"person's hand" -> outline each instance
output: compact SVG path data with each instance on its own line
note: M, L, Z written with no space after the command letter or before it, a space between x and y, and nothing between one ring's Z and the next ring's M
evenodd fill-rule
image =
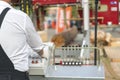
M44 53L43 49L39 51L38 54L42 57Z
M44 50L43 49L38 53L41 57L42 58L43 58L47 60L47 57L44 56Z

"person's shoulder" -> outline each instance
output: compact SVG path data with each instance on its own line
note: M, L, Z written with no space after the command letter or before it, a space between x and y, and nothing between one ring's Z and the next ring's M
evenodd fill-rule
M18 10L13 8L10 10L11 14L21 16L26 17L27 15L27 14L20 10Z

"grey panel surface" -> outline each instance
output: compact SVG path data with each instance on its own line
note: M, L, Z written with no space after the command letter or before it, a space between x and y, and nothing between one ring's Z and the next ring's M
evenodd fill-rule
M104 68L102 67L99 68L99 70L97 66L80 66L82 67L78 66L61 66L57 65L55 66L49 66L47 70L46 76L48 80L104 80L105 77L104 72Z
M31 75L29 76L30 80L46 80L44 76L38 75L34 76L36 75L32 76Z
M44 69L42 68L30 68L29 71L29 75L44 75Z

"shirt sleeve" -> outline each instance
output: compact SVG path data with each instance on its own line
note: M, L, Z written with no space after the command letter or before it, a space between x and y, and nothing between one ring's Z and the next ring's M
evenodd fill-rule
M27 42L32 49L36 52L38 52L42 49L43 49L44 46L42 41L40 37L36 31L34 26L33 25L33 24L30 18L28 17L30 16L26 16L25 25L25 31L26 29L25 35L26 33Z

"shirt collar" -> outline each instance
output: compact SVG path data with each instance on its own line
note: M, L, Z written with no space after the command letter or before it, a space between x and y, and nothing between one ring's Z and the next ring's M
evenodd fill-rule
M0 6L9 7L9 8L13 8L10 4L4 1L0 0Z

